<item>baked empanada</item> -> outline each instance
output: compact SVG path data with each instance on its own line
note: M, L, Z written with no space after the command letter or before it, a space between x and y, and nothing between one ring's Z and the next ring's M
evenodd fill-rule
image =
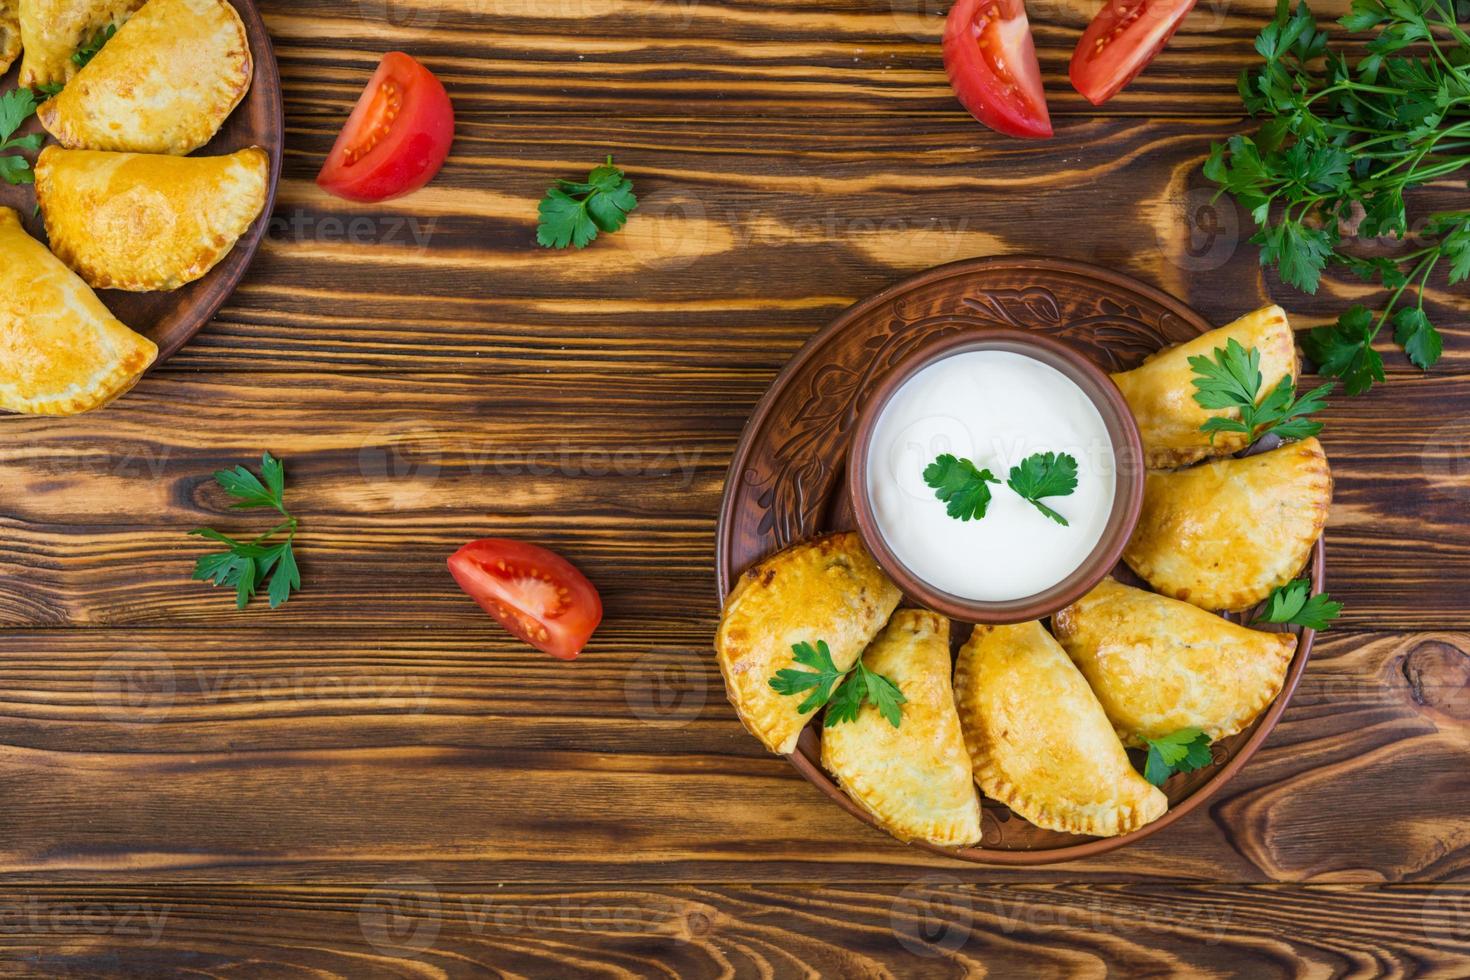
M149 0L59 94L37 109L42 125L65 147L184 155L208 143L250 88L253 63L244 24L228 0Z
M955 668L956 703L979 789L1039 827L1092 836L1121 836L1153 821L1167 811L1167 798L1134 769L1111 723L1077 667L1038 621L1008 626L978 626L959 653Z
M21 52L21 40L19 22L19 0L0 0L0 76L4 76Z
M19 0L19 26L24 53L19 84L28 87L44 84L66 83L79 69L72 57L80 48L91 43L105 27L121 25L145 0Z
M1194 373L1187 360L1194 355L1210 357L1233 338L1246 348L1256 347L1260 352L1261 393L1272 390L1284 376L1298 377L1298 363L1293 332L1281 307L1266 306L1186 343L1158 352L1134 370L1112 375L1137 420L1148 468L1161 469L1182 466L1208 457L1232 454L1249 444L1245 434L1220 432L1213 437L1199 428L1213 416L1240 417L1235 409L1204 410L1195 400Z
M156 346L115 319L86 284L69 270L40 243L26 233L15 210L0 207L0 408L10 411L46 415L70 415L97 408L131 388L156 357Z
M1235 734L1251 724L1280 691L1297 645L1295 635L1267 632L1242 627L1189 604L1105 579L1085 597L1055 614L1052 622L1056 637L1083 674L1124 744L1136 747L1186 728L1200 728L1213 740Z
M1122 556L1130 567L1161 593L1210 610L1244 610L1265 599L1273 589L1288 582L1302 569L1327 520L1333 485L1326 457L1318 440L1313 437L1246 458L1218 460L1189 469L1148 473L1140 518Z
M35 169L35 187L53 252L93 287L139 291L175 289L204 275L227 254L264 208L269 184L269 161L265 151L253 147L222 157L183 157L73 150L48 145L39 156Z
M804 695L780 695L769 683L782 668L807 669L794 662L794 644L826 642L835 667L844 671L855 662L898 605L900 593L867 552L855 532L828 535L793 545L748 569L727 598L716 640L717 658L726 683L727 694L745 727L774 753L790 754L814 709L799 711Z
M824 728L822 735L822 762L852 798L893 835L903 841L918 839L942 846L963 846L980 841L980 808L969 757L963 741L950 678L949 619L927 610L900 609L863 655L863 666L892 680L907 700L902 706L901 724L895 728L872 703L863 704L856 719Z

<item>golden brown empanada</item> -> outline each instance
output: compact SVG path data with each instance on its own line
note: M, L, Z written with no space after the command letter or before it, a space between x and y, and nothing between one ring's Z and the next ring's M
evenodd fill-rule
M131 388L157 355L156 346L114 318L87 285L25 231L14 209L0 208L0 409L33 414L70 415L97 408Z
M31 87L43 84L65 83L80 70L72 59L78 49L92 42L99 32L110 25L121 25L145 0L19 0L19 25L24 52L19 85Z
M1200 728L1213 740L1235 734L1251 724L1280 691L1296 647L1296 637L1288 633L1270 633L1242 627L1189 604L1123 585L1108 577L1082 599L1055 614L1052 624L1059 642L1080 669L1124 743L1136 747L1186 728Z
M233 6L225 0L149 0L59 94L38 108L41 124L66 147L184 155L206 144L246 94L252 81L253 63L245 28Z
M744 725L774 753L790 754L814 709L799 712L804 696L779 694L768 683L781 668L808 669L795 664L792 647L796 644L826 641L835 667L845 670L854 663L897 606L901 594L865 550L856 532L823 536L791 546L748 569L727 598L716 640L717 657L726 682L727 694Z
M871 702L863 705L856 720L841 722L822 730L822 762L854 800L894 836L904 841L918 839L942 846L962 846L978 842L981 835L979 802L956 710L950 676L949 619L927 610L900 609L863 655L863 665L894 682L907 700L902 706L901 723L896 729Z
M1211 610L1244 610L1265 599L1273 589L1291 580L1303 567L1327 520L1333 484L1326 458L1318 439L1310 438L1245 458L1219 460L1188 469L1147 474L1141 516L1122 556L1130 567L1161 593Z
M21 39L19 23L19 0L0 0L0 77L7 72L21 51Z
M1133 767L1106 714L1075 665L1038 621L1008 626L977 626L956 660L954 685L961 723L980 790L1039 827L1094 836L1117 836L1147 825L1167 811L1167 798Z
M204 275L227 254L264 208L269 184L269 159L263 150L251 148L223 157L182 157L72 150L49 145L39 156L35 169L36 192L54 253L94 287L138 291L175 289Z
M1275 305L1264 307L1186 343L1158 352L1134 370L1112 375L1137 419L1148 468L1162 469L1182 466L1207 457L1232 454L1249 444L1245 434L1221 432L1212 436L1199 428L1213 416L1240 417L1235 409L1204 410L1195 400L1194 373L1187 360L1193 356L1212 357L1214 349L1225 348L1231 338L1243 346L1260 350L1261 393L1271 391L1283 376L1298 377L1298 360L1292 331L1284 311Z

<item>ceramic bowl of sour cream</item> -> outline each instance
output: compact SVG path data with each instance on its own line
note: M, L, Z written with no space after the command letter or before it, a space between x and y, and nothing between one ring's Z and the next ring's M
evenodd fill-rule
M862 409L848 459L848 487L858 527L871 554L911 600L964 622L1000 624L1043 618L1083 596L1114 568L1139 516L1145 475L1138 426L1112 379L1086 357L1058 340L1019 330L982 329L944 337L923 345L889 372Z

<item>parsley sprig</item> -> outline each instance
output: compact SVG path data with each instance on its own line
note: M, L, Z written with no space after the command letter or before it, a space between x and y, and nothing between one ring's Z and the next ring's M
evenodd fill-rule
M815 646L806 641L792 646L794 662L813 669L808 671L782 668L768 682L779 694L788 695L811 692L797 707L803 714L825 704L824 728L855 720L863 703L871 702L894 728L899 727L906 698L895 684L885 676L869 670L858 660L846 671L837 669L825 641L818 640Z
M591 170L585 182L559 181L549 189L539 206L540 221L537 230L537 242L544 247L562 249L569 247L583 248L595 239L599 231L610 233L618 231L625 225L628 213L637 207L638 201L633 192L633 185L622 170L613 165L613 157L608 155L604 164Z
M84 67L100 52L102 48L117 32L117 24L111 23L99 29L90 40L85 43L74 52L71 59L78 68Z
M213 477L224 491L237 499L232 508L273 508L285 518L283 522L247 542L242 542L209 528L198 529L188 533L227 545L230 550L207 554L198 559L192 578L202 581L212 580L215 586L233 586L236 590L237 608L244 609L269 577L268 594L270 608L275 609L284 604L292 592L301 589L301 578L292 546L298 523L284 505L284 469L282 463L266 451L261 460L262 480L243 466L216 472ZM284 531L285 540L273 540Z
M1254 621L1260 623L1295 624L1317 631L1327 630L1331 622L1338 619L1344 604L1332 600L1329 593L1311 594L1311 582L1304 577L1278 587L1268 596L1264 608Z
M1211 355L1199 355L1188 358L1193 372L1194 400L1205 409L1234 409L1240 416L1212 416L1200 428L1213 438L1220 432L1243 433L1251 443L1271 433L1282 439L1304 439L1320 432L1324 424L1307 416L1326 408L1326 398L1333 386L1329 381L1298 398L1293 379L1287 374L1263 397L1259 396L1263 378L1260 368L1260 352L1256 347L1244 348L1235 338L1229 338L1225 348L1216 348Z
M34 114L37 104L34 92L27 88L17 88L0 95L0 155L0 178L13 185L34 183L34 174L30 162L24 157L7 151L35 152L40 149L45 135L38 133L17 137L12 135Z
M1470 37L1457 21L1455 0L1352 0L1351 11L1337 22L1349 32L1376 32L1354 64L1342 50L1332 50L1304 1L1293 10L1281 0L1276 17L1255 40L1263 65L1243 71L1238 86L1247 111L1264 120L1255 137L1237 136L1213 147L1203 173L1250 212L1258 229L1250 241L1261 246L1260 264L1276 267L1283 280L1310 294L1317 291L1322 273L1330 265L1342 266L1392 292L1378 314L1359 304L1342 313L1335 325L1314 329L1304 340L1304 348L1323 375L1341 378L1349 394L1360 394L1385 377L1382 356L1371 346L1385 324L1392 321L1396 341L1415 365L1426 370L1439 359L1443 342L1424 311L1424 288L1442 261L1447 265L1450 285L1470 277L1470 209L1432 213L1415 232L1423 244L1392 257L1355 255L1343 248L1343 236L1355 225L1358 236L1406 238L1409 227L1406 191L1461 173L1470 163ZM1413 44L1420 55L1402 53Z
M1152 785L1161 786L1172 774L1198 770L1211 763L1210 738L1199 728L1184 728L1154 740L1147 740L1148 750L1144 776Z
M1071 454L1046 452L1032 455L1010 470L1007 485L1020 496L1028 501L1043 514L1064 527L1069 525L1065 517L1041 502L1039 498L1071 495L1075 491L1078 481L1078 462Z
M964 521L977 520L984 517L992 498L989 484L1001 482L987 469L980 469L971 460L958 458L951 454L940 454L922 473L926 484L935 490L935 497L946 504L946 513L951 517Z

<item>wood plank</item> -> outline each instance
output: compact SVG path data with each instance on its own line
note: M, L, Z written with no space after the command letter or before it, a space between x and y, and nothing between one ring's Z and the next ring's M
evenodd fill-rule
M711 373L558 367L549 356L543 369L487 376L431 375L395 376L159 371L105 413L65 420L11 417L0 420L0 627L134 625L317 627L366 624L479 627L484 615L462 595L445 570L446 557L466 540L487 536L522 537L562 550L583 567L604 593L609 621L699 622L711 632L715 615L712 538L728 460L745 419L773 374L771 369ZM1464 522L1470 417L1445 411L1470 401L1470 377L1396 378L1366 399L1335 399L1324 436L1338 485L1327 541L1331 589L1348 604L1344 624L1362 628L1470 628L1470 528ZM256 460L265 448L288 461L290 501L304 524L299 539L306 591L281 610L236 612L229 596L188 580L195 558L209 549L185 532L203 524L241 533L270 526L255 515L234 511L209 477L215 469Z
M333 112L343 117L384 50L410 50L441 76L461 113L537 111L544 106L595 114L698 113L709 116L783 112L810 115L857 111L961 114L943 73L940 39L949 4L917 0L827 0L819 5L784 0L702 3L697 0L563 0L550 4L518 0L315 0L266 10L288 96L287 114ZM1060 121L1129 112L1155 115L1209 111L1240 114L1235 80L1241 68L1260 62L1251 43L1275 12L1268 0L1210 0L1194 9L1168 47L1131 86L1100 110L1074 92L1065 73L1078 37L1100 4L1032 3L1029 12L1052 115ZM1347 0L1330 0L1318 13L1324 24L1347 11Z
M739 728L701 630L640 622L615 624L577 662L553 664L489 628L475 631L406 627L391 631L59 630L5 634L0 673L0 783L10 788L0 826L0 870L10 881L368 881L410 873L441 882L906 882L932 868L973 881L1290 881L1328 883L1442 880L1470 875L1470 839L1462 828L1470 722L1470 634L1327 634L1319 646L1293 703L1261 753L1204 808L1148 840L1096 859L1040 869L978 869L914 850L852 820Z
M1120 269L1178 295L1220 323L1273 299L1287 306L1300 329L1330 321L1352 302L1380 300L1383 294L1351 277L1327 280L1318 295L1309 297L1261 271L1248 217L1214 196L1199 170L1210 145L1242 130L1238 120L1107 118L1081 124L1044 145L977 140L973 124L958 119L837 117L815 131L804 119L592 119L539 116L460 119L456 152L433 186L403 201L358 206L326 196L311 181L336 132L334 119L293 119L291 146L269 236L244 285L216 321L174 358L173 365L201 370L501 373L547 364L682 371L780 365L803 341L852 302L932 265L979 255L1030 252L1062 256ZM629 169L644 203L625 229L581 253L551 254L533 243L537 201L554 178L578 175L608 151ZM1439 277L1431 285L1429 311L1447 335L1441 373L1470 370L1470 334L1460 294ZM1454 205L1455 189L1417 198L1416 213ZM1382 347L1393 372L1417 373L1385 334Z
M905 886L841 885L766 887L527 887L463 888L414 877L358 887L212 887L146 888L106 885L84 891L56 886L0 893L1 943L17 976L174 975L209 973L244 960L256 976L372 977L481 975L639 977L834 975L871 977L1048 976L1463 976L1470 964L1465 918L1470 892L1455 886L1292 887L1223 885L1045 886L987 884L943 874L920 877Z

